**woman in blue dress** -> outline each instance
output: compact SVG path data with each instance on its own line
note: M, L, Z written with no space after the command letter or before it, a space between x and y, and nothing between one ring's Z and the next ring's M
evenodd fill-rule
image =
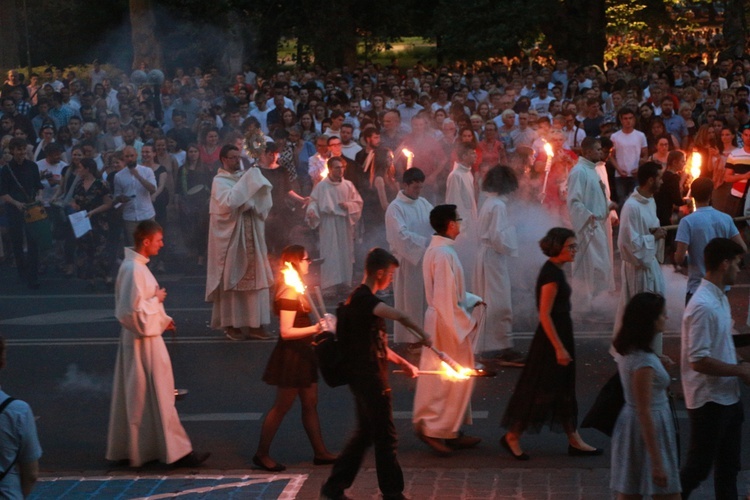
M632 298L625 309L621 328L613 342L625 399L625 404L618 418L612 435L611 488L618 494L618 500L640 499L646 496L661 500L679 500L681 491L675 427L668 401L667 393L670 377L659 358L649 346L657 332L663 331L666 319L665 300L662 296L652 293L639 293Z

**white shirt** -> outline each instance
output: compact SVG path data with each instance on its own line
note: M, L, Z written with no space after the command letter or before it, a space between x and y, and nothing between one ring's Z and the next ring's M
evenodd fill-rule
M131 198L131 201L123 203L123 220L133 222L152 219L155 215L155 211L152 203L150 194L137 178L135 178L130 169L126 167L115 174L114 187L114 197L121 195L125 195ZM144 179L155 187L157 186L154 173L151 168L138 164L135 168L140 175Z
M628 172L629 176L633 176L633 171L638 168L642 149L647 147L647 141L646 137L641 131L634 130L628 134L621 130L611 135L611 139L614 145L615 157L620 168ZM616 171L616 177L620 177L619 171Z
M740 391L737 377L727 377L713 376L697 372L690 367L690 363L709 357L731 364L738 363L732 336L732 324L731 309L725 293L714 284L704 279L686 307L682 318L681 349L681 376L687 409L697 409L709 402L725 405L738 403Z

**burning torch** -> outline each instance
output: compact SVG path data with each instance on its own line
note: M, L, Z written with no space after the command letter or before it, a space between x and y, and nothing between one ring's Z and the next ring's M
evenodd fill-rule
M414 153L409 150L403 147L402 152L402 153L406 158L407 159L406 170L412 168L413 159L414 157Z
M547 141L543 141L544 143L544 148L546 155L545 174L543 184L542 191L540 195L540 201L543 205L545 200L546 194L546 190L548 182L548 178L551 170L552 161L554 154L552 147Z

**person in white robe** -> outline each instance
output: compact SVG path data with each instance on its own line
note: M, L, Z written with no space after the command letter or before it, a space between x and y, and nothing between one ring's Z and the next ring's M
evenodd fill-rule
M461 221L461 231L455 242L455 250L459 257L464 270L467 276L472 277L476 258L476 251L478 244L476 224L478 214L475 184L471 168L476 160L476 151L470 147L462 146L457 149L458 159L447 179L445 203L456 205Z
M621 274L621 291L615 323L615 333L619 330L626 305L633 296L642 292L651 292L665 296L665 281L657 257L657 248L660 240L664 240L666 233L660 226L656 213L656 206L653 197L662 184L662 166L654 162L647 162L638 169L638 186L624 204L621 212L618 245L622 261ZM655 338L652 347L657 355L662 355L662 334L658 333Z
M270 323L270 288L274 281L268 257L265 236L265 220L272 206L272 185L257 168L240 171L240 152L234 145L225 145L220 152L221 167L213 180L209 209L210 215L207 260L206 301L213 302L211 324L213 329L224 329L226 336L234 341L245 338L241 329L247 327L251 338L268 339L261 326Z
M610 243L611 226L609 222L610 209L614 207L608 199L605 186L596 170L596 164L602 157L602 148L600 140L588 137L581 142L582 154L568 176L567 206L570 218L578 243L578 253L572 268L572 276L575 281L573 303L579 311L588 315L593 313L592 301L602 292L609 291L613 278L612 258Z
M321 288L325 290L338 285L348 289L352 281L354 258L354 228L362 213L363 201L353 183L343 178L345 162L339 157L334 157L328 160L327 166L329 170L329 175L316 185L310 195L310 202L307 208L306 221L312 229L319 229L320 255L324 260L321 266Z
M423 275L427 304L423 329L431 334L433 346L444 353L464 367L471 368L475 367L473 351L483 308L478 306L483 299L466 291L462 265L453 247L455 239L460 233L460 216L455 205L439 205L430 212L430 222L435 232L423 259ZM449 454L452 449L473 447L482 439L461 433L461 425L472 423L470 404L474 383L474 378L454 380L438 376L422 376L417 381L413 413L413 424L418 437L439 454ZM432 350L423 347L420 359L420 371L443 370L442 362Z
M518 180L513 170L505 166L496 166L487 172L482 187L486 195L485 201L480 211L477 225L479 240L479 249L474 275L474 292L486 299L486 316L479 333L475 353L494 358L502 365L520 367L524 365L525 356L515 350L512 334L513 321L511 279L509 272L509 264L513 258L518 256L518 242L516 230L509 217L507 209L508 195L518 189Z
M385 214L386 237L392 253L396 256L400 263L395 273L393 287L395 308L403 311L422 327L425 309L424 284L422 276L422 259L429 243L433 232L429 222L429 214L433 207L426 199L420 196L426 177L420 169L414 167L405 171L403 177L403 188L389 205ZM394 342L415 344L419 341L400 323L394 322Z
M608 290L613 293L616 289L615 277L614 252L613 227L618 226L619 222L618 210L619 206L612 198L612 190L609 181L607 169L607 162L611 149L612 145L610 140L602 138L602 160L597 162L595 169L601 180L605 188L605 194L610 206L609 216L605 223L605 227L611 260L610 261L610 266L613 271L610 275L610 280Z
M156 256L163 245L162 228L155 221L143 221L135 230L135 248L125 248L125 258L119 269L115 291L115 315L122 327L115 366L106 455L107 460L118 462L127 460L132 468L154 460L169 464L192 466L201 464L208 457L207 453L194 453L190 440L181 424L175 405L175 387L171 361L162 335L164 331L175 329L172 318L166 314L163 304L166 294L147 267L150 257Z

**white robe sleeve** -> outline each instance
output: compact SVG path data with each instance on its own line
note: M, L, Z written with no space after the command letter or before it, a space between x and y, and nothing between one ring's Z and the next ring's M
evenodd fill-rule
M430 241L430 237L423 236L409 229L408 222L408 214L398 205L392 203L386 212L385 218L386 228L386 238L393 252L405 259L412 265L417 265L422 258Z
M166 313L163 305L156 296L158 285L153 279L149 280L145 270L135 266L132 273L123 273L116 308L116 315L118 320L124 328L140 336L160 336L172 320Z
M518 247L516 229L514 225L510 224L505 204L497 203L493 208L487 234L482 236L487 238L491 248L497 253L514 257L518 256Z
M647 228L641 228L639 222L642 218L639 213L641 207L634 204L625 203L621 215L621 221L619 233L619 245L623 254L627 254L638 261L637 264L643 267L647 267L653 262L656 257L657 248L655 237L647 231Z
M351 182L347 180L343 181L347 186L347 197L344 203L350 225L353 226L358 222L362 214L363 205L363 201L357 190Z
M581 170L574 168L571 172L568 178L568 184L567 205L574 232L580 233L584 228L588 222L589 218L594 214L586 208L584 201L586 196L587 189L586 176Z
M434 285L434 293L431 305L436 311L440 321L443 325L447 326L449 331L453 331L460 344L469 336L476 326L476 321L464 307L464 304L469 307L477 304L479 297L472 294L463 293L463 297L459 297L460 292L449 256L445 255L433 261L432 278ZM474 302L470 305L466 302Z

